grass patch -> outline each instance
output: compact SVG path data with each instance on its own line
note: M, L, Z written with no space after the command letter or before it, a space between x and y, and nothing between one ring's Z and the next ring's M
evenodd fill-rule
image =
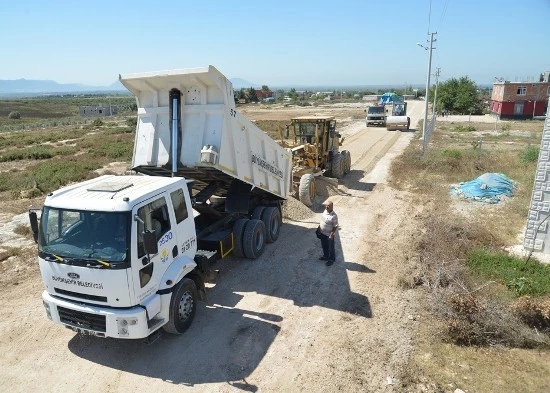
M485 250L473 250L468 256L467 263L471 270L475 273L489 279L497 280L505 285L510 290L518 296L525 295L541 296L550 293L550 266L541 264L533 260L527 263L523 260L504 253Z
M29 159L30 160L40 160L49 159L54 157L60 155L64 156L73 154L77 152L77 148L73 147L61 147L57 148L44 146L36 146L23 149L11 150L0 154L0 162L5 162Z
M532 146L527 146L520 154L520 159L522 163L537 162L538 160L539 152L539 148L536 148Z

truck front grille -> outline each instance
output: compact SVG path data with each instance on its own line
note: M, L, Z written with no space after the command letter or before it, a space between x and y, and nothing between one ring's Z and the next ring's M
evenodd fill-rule
M107 297L101 296L92 295L75 292L65 290L58 288L54 288L55 292L60 294L83 299L96 301L101 302L107 302Z
M57 309L60 317L60 321L65 324L78 328L87 329L100 332L106 332L106 320L105 315L97 314L92 314L73 310L58 306Z

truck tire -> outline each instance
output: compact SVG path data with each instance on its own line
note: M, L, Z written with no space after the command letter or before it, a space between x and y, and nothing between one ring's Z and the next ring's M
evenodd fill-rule
M306 206L311 207L314 201L316 196L316 192L315 177L313 174L305 174L301 176L300 181L298 193L300 201Z
M261 218L265 226L266 239L267 243L273 243L278 239L282 223L281 212L277 207L266 207L264 210Z
M255 259L259 257L263 252L265 248L266 240L266 232L264 222L256 219L252 219L248 221L245 227L243 238L243 248L244 254L247 258L251 259Z
M342 178L344 174L344 167L345 161L341 153L336 153L338 154L333 155L332 163L331 164L331 168L332 176L338 179Z
M197 291L195 283L191 279L183 278L175 287L170 301L169 320L167 324L163 326L163 329L169 333L174 334L182 334L189 328L195 316L197 300Z
M345 150L343 150L342 153L341 152L344 162L344 175L348 174L350 172L351 168L351 154L349 151Z
M245 256L243 249L243 239L245 227L249 220L245 218L246 219L240 219L236 221L233 227L233 240L234 244L233 245L234 249L233 250L233 254L237 257L241 258Z
M254 210L251 218L256 219L261 219L263 213L266 207L264 206L257 206Z
M410 119L408 116L407 121L407 129L406 127L407 131L410 129Z

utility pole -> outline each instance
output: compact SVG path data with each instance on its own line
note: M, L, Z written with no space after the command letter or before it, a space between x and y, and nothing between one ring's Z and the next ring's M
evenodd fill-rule
M440 73L440 67L438 67L435 74L436 80L436 86L434 94L433 106L432 109L433 117L436 117L436 100L437 96L438 84Z
M425 103L423 125L423 131L422 135L423 145L423 151L424 153L426 143L425 138L426 138L427 124L428 111L429 95L429 91L431 72L432 53L433 49L433 43L437 41L433 38L436 33L428 33L429 37L429 48L422 45L419 42L418 45L429 51L429 56L427 77L425 97Z

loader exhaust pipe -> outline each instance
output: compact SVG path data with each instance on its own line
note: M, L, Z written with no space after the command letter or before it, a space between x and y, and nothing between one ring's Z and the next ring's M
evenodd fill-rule
M178 137L180 128L180 120L179 116L181 112L181 94L180 90L174 88L170 90L169 95L170 104L171 120L171 152L170 156L172 176L173 177L177 174L178 170L178 166L179 154L178 155L180 141Z

